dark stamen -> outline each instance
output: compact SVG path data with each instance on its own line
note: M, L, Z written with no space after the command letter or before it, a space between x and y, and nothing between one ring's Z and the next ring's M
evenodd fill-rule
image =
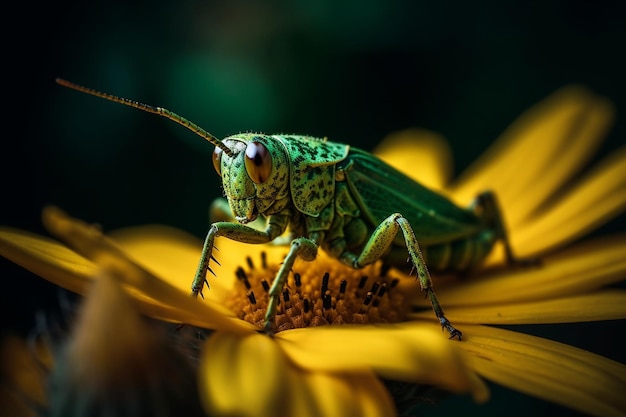
M376 293L380 285L380 284L379 280L372 285L370 292L375 293Z
M304 313L308 313L310 310L310 302L308 298L304 298L303 301L303 311Z
M387 288L387 284L385 283L383 283L380 287L377 294L378 297L383 297L386 292Z
M248 291L247 294L247 296L251 304L255 305L256 303L256 299L253 291Z
M328 290L329 274L327 271L326 274L325 272L322 279L321 290L321 294L324 295L327 291Z
M262 286L265 291L265 292L269 292L270 286L267 280L263 279L261 283Z
M254 264L251 257L249 256L247 256L246 259L249 269L254 269Z
M368 305L369 305L372 300L373 296L373 294L372 292L368 292L366 295L365 300L364 298L363 304L367 306Z
M391 269L391 266L392 265L383 263L381 266L380 271L380 275L381 277L385 277L390 269Z
M389 286L390 289L395 288L399 282L399 279L396 278L392 280Z
M301 275L298 273L294 273L294 278L296 287L301 287L302 284L301 279Z
M238 267L236 271L236 277L241 281L242 281L248 290L251 288L251 284L248 280L247 275L243 268L242 267Z
M331 309L331 296L330 291L327 290L324 295L323 298L323 309L327 310L330 309Z
M365 297L363 301L363 303L360 308L359 311L360 314L366 313L371 302L373 297L373 293L372 292L368 292Z
M261 259L262 267L263 269L267 269L267 255L265 251L262 251L261 254Z
M360 280L358 285L358 289L363 289L368 278L367 276L362 276Z
M244 267L238 266L236 270L236 276L238 280L243 280L243 277L245 277L245 272L243 268Z
M340 294L345 294L347 285L347 280L345 279L343 279L340 284Z

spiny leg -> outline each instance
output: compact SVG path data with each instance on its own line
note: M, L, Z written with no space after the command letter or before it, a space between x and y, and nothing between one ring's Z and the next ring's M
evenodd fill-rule
M303 237L292 240L290 249L283 262L270 288L268 306L265 314L263 331L267 334L273 334L273 322L275 317L282 292L290 272L296 259L299 257L306 261L310 261L314 260L317 254L318 246L313 240Z
M206 278L207 272L214 274L209 265L211 259L215 260L212 255L214 241L216 237L223 236L236 241L253 244L267 243L273 239L275 235L280 233L280 227L270 222L267 231L260 231L244 225L236 223L224 222L218 222L211 225L204 242L201 258L192 283L192 294L195 298L199 294L201 295L205 284L209 285Z
M461 341L462 333L454 327L445 316L443 309L439 302L433 289L431 279L414 233L407 219L398 213L396 213L383 220L373 233L361 253L357 256L348 252L344 252L340 258L343 262L348 263L357 268L361 268L376 261L381 258L392 243L399 230L402 231L409 255L417 272L417 276L422 291L425 291L431 303L434 313L439 320L442 327L446 329L450 335L451 339L456 337Z
M192 296L197 297L199 293L203 297L202 293L205 283L209 289L208 279L206 278L207 272L211 272L214 276L215 274L209 265L210 260L215 258L212 257L213 243L217 233L217 231L213 232L213 226L207 234L204 242L200 260L192 284Z

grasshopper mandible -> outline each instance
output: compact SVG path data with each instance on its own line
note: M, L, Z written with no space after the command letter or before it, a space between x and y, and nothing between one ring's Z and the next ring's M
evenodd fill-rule
M264 321L264 331L271 334L273 321L283 289L295 260L314 261L320 247L331 256L357 270L379 260L400 268L407 268L407 252L416 271L421 289L429 298L436 317L452 338L461 339L462 335L447 319L433 289L428 269L436 271L467 271L481 264L498 240L503 242L508 262L515 261L494 194L490 192L481 193L469 208L459 207L443 196L414 181L368 152L343 144L308 136L241 133L220 140L192 122L168 110L101 92L57 78L60 85L165 117L191 130L214 145L213 164L222 179L224 193L232 215L230 221L213 222L205 238L201 257L192 285L192 296L201 295L209 273L215 237L222 236L244 243L259 244L272 242L288 230L295 236L269 291L269 301ZM249 226L260 215L266 219L266 229L260 230Z

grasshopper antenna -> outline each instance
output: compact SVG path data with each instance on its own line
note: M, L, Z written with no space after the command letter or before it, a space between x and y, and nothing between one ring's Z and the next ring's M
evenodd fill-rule
M136 101L120 97L110 94L102 92L86 87L74 83L60 78L56 78L56 82L60 85L88 94L138 109L144 111L162 116L179 124L190 130L221 149L226 154L232 157L233 153L231 149L226 146L223 142L196 124L173 112L164 108L153 106Z

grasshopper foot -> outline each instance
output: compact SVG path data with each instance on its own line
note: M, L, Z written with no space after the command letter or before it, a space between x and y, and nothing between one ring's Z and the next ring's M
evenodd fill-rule
M260 332L268 336L273 337L275 333L273 329L272 323L268 321L268 322L265 323L263 328Z
M458 330L450 323L448 319L443 316L439 318L442 328L446 329L450 335L449 339L453 339L456 338L460 341L462 338L462 332Z

